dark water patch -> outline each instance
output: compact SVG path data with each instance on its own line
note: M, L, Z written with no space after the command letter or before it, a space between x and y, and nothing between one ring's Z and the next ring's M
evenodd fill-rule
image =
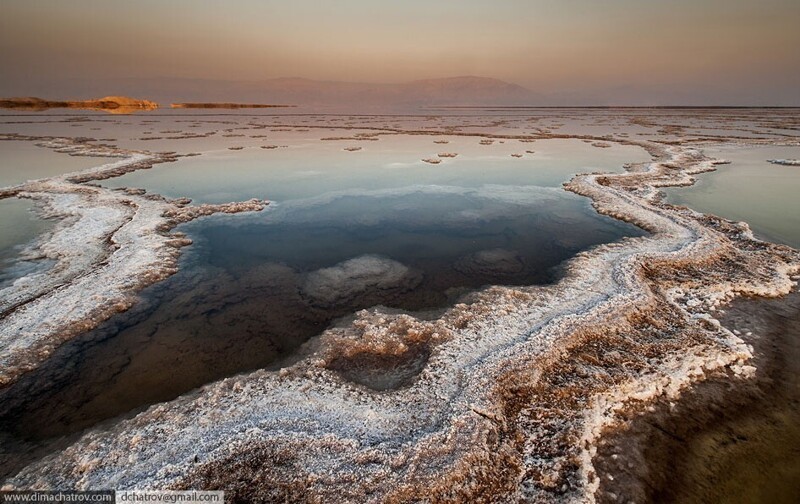
M522 285L554 282L554 268L580 250L642 232L635 227L595 214L584 199L556 189L493 187L474 189L430 187L387 192L342 194L308 201L286 202L253 217L213 218L183 226L196 243L184 256L179 274L142 292L140 303L94 330L61 346L40 368L23 376L14 386L0 392L0 434L5 440L0 466L6 475L23 466L23 462L87 428L158 402L169 400L212 381L258 368L276 369L292 357L303 343L354 311L377 305L404 311L442 309L466 293L486 285ZM415 349L407 355L385 358L362 356L332 364L344 378L380 391L409 385L425 365L428 350Z

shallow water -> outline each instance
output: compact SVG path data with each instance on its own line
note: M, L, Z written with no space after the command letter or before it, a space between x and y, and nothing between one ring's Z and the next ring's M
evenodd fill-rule
M48 177L98 166L109 161L109 158L71 156L42 147L36 146L33 141L0 141L0 187L10 186L30 180ZM42 233L52 227L53 222L37 218L31 210L33 206L32 201L16 198L0 199L0 287L12 280L43 266L34 262L16 260L20 251Z
M649 160L649 156L639 147L620 146L601 150L578 140L543 140L526 144L515 140L497 141L491 145L479 145L479 137L427 136L388 136L376 141L319 141L320 137L354 134L348 130L313 134L281 132L282 136L274 140L280 146L275 149L262 149L251 140L207 141L207 147L217 147L198 156L136 172L102 182L109 187L138 187L170 197L188 196L198 203L219 203L257 197L279 202L351 189L374 190L426 184L478 187L484 184L531 185L558 187L574 173L590 171L619 171L625 162ZM458 153L456 158L443 158L437 166L426 163L421 159L436 158L439 153ZM245 145L245 150L231 151L224 145ZM361 151L349 152L343 149L350 146L360 147ZM435 144L433 140L447 140L449 144ZM523 154L521 159L510 154Z
M751 147L742 148L708 149L707 155L732 161L730 165L720 165L716 172L699 175L697 184L691 187L665 189L669 202L688 206L701 212L713 214L733 220L747 222L758 236L766 240L786 244L800 249L800 167L776 165L767 162L768 159L800 159L800 147Z
M0 187L10 186L30 180L48 177L85 169L101 165L109 161L108 158L70 156L44 147L37 147L34 142L26 141L5 140L0 142Z
M31 262L18 260L21 250L27 245L31 244L39 235L52 228L54 222L39 218L32 212L33 201L15 198L0 199L0 288L9 282L24 275L40 265Z
M293 118L294 128L274 126L287 119L258 116L220 117L112 117L96 114L81 122L49 123L45 117L25 124L0 124L0 131L40 134L69 133L113 138L121 147L203 154L102 182L111 187L136 186L169 196L190 196L197 202L219 202L265 196L274 203L262 214L213 217L182 227L196 242L185 251L179 274L142 292L139 304L93 331L65 344L43 366L0 394L0 475L15 469L81 430L172 398L219 378L258 368L276 369L291 360L303 343L333 324L344 323L358 309L381 305L427 317L484 285L547 283L557 278L557 265L587 247L642 233L635 228L597 215L584 200L558 188L573 172L620 169L622 163L649 160L645 151L635 147L598 148L579 140L500 141L480 146L480 136L438 135L386 135L377 140L319 140L324 137L370 133L369 129L341 130L352 117L327 118L330 127L304 130L302 124L313 119ZM655 125L629 124L592 113L574 120L558 113L542 119L520 117L504 124L487 117L449 118L462 132L522 134L542 128L561 133L606 133L611 131L651 138L659 128L682 119L666 115ZM358 373L361 384L379 391L404 386L424 366L427 354L419 352L393 373ZM358 118L381 127L397 125L422 129L440 124L437 118ZM444 151L460 154L433 166L420 161ZM177 140L165 138L177 130L215 135ZM349 379L349 363L331 366ZM343 151L348 146L362 147L358 152ZM718 129L697 127L704 134Z
M207 382L239 372L272 365L339 317L376 304L413 310L445 307L470 290L488 284L525 284L550 282L555 276L551 269L580 250L625 236L642 234L636 228L594 214L583 199L552 188L511 188L497 186L478 190L416 188L406 192L345 195L333 199L280 206L258 216L239 218L212 218L183 227L196 242L176 276L143 292L143 302L130 312L116 317L100 329L64 345L41 369L26 376L2 398L6 409L24 397L23 410L12 413L13 423L33 439L68 433L148 403L169 399Z
M234 188L225 200L252 196L257 188L271 189L280 199L259 214L211 217L181 227L196 243L184 253L179 274L144 291L136 308L113 318L98 329L65 344L38 370L28 374L0 396L7 447L20 457L28 445L58 438L155 402L168 400L221 377L260 368L279 368L305 341L354 311L377 305L412 311L441 310L481 286L541 284L557 279L556 267L582 249L644 233L637 228L596 214L585 199L556 187L577 170L621 167L621 157L648 158L640 149L599 149L577 141L542 141L541 159L534 161L496 154L518 145L479 146L475 138L464 140L459 157L436 166L404 161L425 144L432 152L453 150L453 144L433 144L430 137L381 141L382 151L350 153L317 141L325 155L305 157L287 150L286 163L265 163L259 156L236 150L222 156L235 166L220 179ZM195 195L213 201L217 183L204 175L219 172L219 161L209 155L208 170L189 178ZM406 384L405 373L397 376L377 375L364 386L380 389ZM142 172L142 178L170 172L177 162ZM311 177L296 175L302 167L322 172ZM425 360L420 357L407 372L417 372ZM149 181L145 187L164 189Z

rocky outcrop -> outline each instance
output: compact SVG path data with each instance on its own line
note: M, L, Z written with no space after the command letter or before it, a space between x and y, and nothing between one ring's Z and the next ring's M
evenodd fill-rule
M108 96L98 99L71 101L48 100L34 97L0 99L0 108L41 111L53 108L63 108L86 109L101 110L116 113L129 113L142 110L152 110L158 108L158 103L149 100L137 99L121 96Z
M778 165L791 166L800 166L800 160L794 159L772 159L767 162Z

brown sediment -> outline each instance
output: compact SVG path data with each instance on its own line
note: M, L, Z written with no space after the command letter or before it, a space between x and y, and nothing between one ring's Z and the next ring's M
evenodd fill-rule
M571 259L559 284L543 287L493 287L474 294L432 321L373 309L359 312L350 326L331 328L307 346L306 358L278 372L259 371L208 385L194 394L160 405L104 431L93 430L62 452L30 465L7 483L7 487L99 488L112 482L118 488L225 488L231 500L292 500L348 502L471 501L590 501L604 492L596 454L607 434L662 397L677 398L689 385L723 373L742 379L753 376L750 347L718 321L715 310L741 295L779 296L790 292L800 265L798 251L754 240L746 224L734 223L661 202L658 187L692 184L694 174L715 169L718 162L683 144L603 139L643 147L654 156L654 162L628 165L624 174L580 174L565 185L568 190L589 197L598 212L641 226L653 235L601 246ZM396 378L374 386L376 377L386 370L399 369Z
M422 161L429 164L437 164L441 163L441 159L435 158L423 158Z
M752 364L759 370L751 379L743 380L726 373L718 373L684 393L678 401L659 400L642 415L632 414L623 424L604 436L593 462L601 482L597 495L598 502L680 502L795 503L800 495L800 294L796 291L779 300L737 299L719 319L725 327L743 334L742 339L754 347Z

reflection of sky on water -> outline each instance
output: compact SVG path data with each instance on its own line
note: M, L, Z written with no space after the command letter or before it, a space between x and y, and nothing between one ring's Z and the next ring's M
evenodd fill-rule
M293 355L299 346L337 320L363 308L379 305L408 310L437 309L461 299L469 291L490 284L529 284L553 281L555 266L587 247L642 233L634 227L596 214L585 200L559 187L574 172L589 170L619 170L624 162L649 158L637 148L599 149L582 142L559 140L525 143L510 140L482 147L475 137L449 138L450 144L433 144L434 136L390 137L356 143L364 150L344 153L342 147L356 142L321 141L316 137L273 150L229 151L210 141L207 153L103 182L112 186L140 186L170 196L188 195L199 201L229 201L264 195L275 202L262 213L213 216L181 227L196 243L185 252L178 274L141 292L141 302L128 312L117 315L99 328L63 345L41 369L27 376L4 397L12 439L41 439L74 431L156 401L168 400L205 383L239 372L277 365ZM442 152L459 152L459 156L434 166L419 161ZM510 153L536 151L516 160Z
M470 290L489 284L528 284L552 281L554 267L584 248L642 232L632 226L595 214L586 200L554 187L488 185L475 188L447 186L416 186L368 191L347 191L280 203L261 214L212 217L181 226L196 242L186 251L178 274L141 292L141 302L128 312L117 315L98 329L64 344L41 368L25 377L2 398L8 409L0 418L9 423L13 438L40 439L72 432L139 407L175 397L208 382L256 368L273 367L292 358L299 346L340 318L374 305L413 310L440 308L457 301ZM327 292L309 292L310 286L324 286Z
M490 145L478 145L478 137L458 137L443 135L451 143L434 145L432 136L403 136L391 135L376 141L298 141L276 149L267 150L254 146L241 151L230 151L224 148L102 182L109 187L140 187L172 197L187 196L198 202L221 202L258 197L279 201L314 196L328 192L355 189L374 190L426 184L477 187L485 184L559 186L574 173L586 171L619 171L625 162L648 160L649 156L640 148L624 146L600 149L576 140L546 140L530 143L508 140ZM438 165L423 163L422 158L436 157L440 153L459 153L456 158L446 158ZM359 152L347 152L342 149L351 145L363 147ZM521 159L510 157L515 153L524 154ZM317 131L317 138L328 135Z
M191 235L201 240L201 247L209 253L209 261L216 265L235 268L254 265L260 262L284 263L301 270L324 267L364 254L379 254L408 265L419 265L426 262L431 273L445 269L464 256L478 251L499 248L515 251L531 266L529 276L517 275L513 278L482 279L477 281L523 284L536 279L541 282L546 276L544 271L578 250L634 232L636 228L596 215L583 199L555 188L504 186L494 185L471 189L448 186L415 186L399 189L368 191L348 191L276 204L263 213L246 216L212 218L186 226Z
M109 158L71 156L56 152L48 148L36 146L34 142L26 141L11 141L5 140L0 142L0 187L18 184L30 180L48 177L101 165L109 161Z
M25 245L30 243L39 235L53 226L52 222L36 218L31 209L33 205L32 201L13 198L0 200L0 288L13 279L18 278L37 266L32 262L24 262L16 261L20 251Z
M756 234L762 238L800 248L800 167L769 164L766 159L800 159L800 147L751 147L708 150L708 155L732 161L731 165L720 165L716 172L698 175L698 183L691 187L666 189L670 203L685 205L702 212L714 214L733 220L747 222Z

